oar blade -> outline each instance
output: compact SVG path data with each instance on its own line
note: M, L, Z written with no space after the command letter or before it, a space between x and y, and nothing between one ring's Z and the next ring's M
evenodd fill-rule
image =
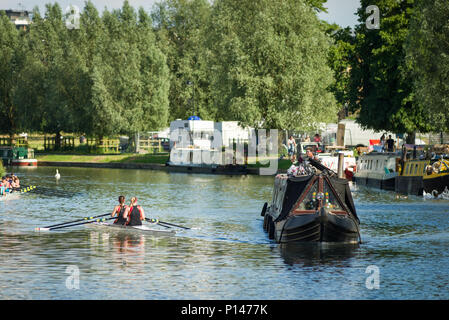
M41 232L50 231L50 228L41 227L37 227L33 230L36 232Z

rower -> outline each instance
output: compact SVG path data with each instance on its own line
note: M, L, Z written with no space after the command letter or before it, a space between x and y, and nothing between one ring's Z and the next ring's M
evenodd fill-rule
M18 177L16 176L14 176L13 179L13 185L14 183L13 187L19 189L20 187L20 181Z
M129 226L133 226L142 225L142 220L145 220L145 216L143 208L141 206L137 205L137 199L136 197L132 197L130 205L125 211L123 215L123 217L128 220L127 221L126 225Z
M118 199L119 203L119 205L115 206L111 216L113 217L117 214L117 218L114 222L114 224L123 225L127 222L123 215L124 215L124 213L128 207L129 206L125 205L125 197L121 195Z
M5 177L2 177L2 179L0 183L0 196L2 196L6 195L6 187L4 183L5 179Z

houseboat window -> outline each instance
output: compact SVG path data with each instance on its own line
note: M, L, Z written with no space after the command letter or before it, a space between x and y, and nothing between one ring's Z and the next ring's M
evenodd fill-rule
M297 209L297 210L301 211L306 210L315 210L317 207L317 202L316 198L318 191L318 184L319 183L315 182L308 192L304 199L300 204Z
M415 170L414 174L416 175L418 172L418 164L415 165Z
M327 181L324 185L324 199L323 206L328 209L334 210L338 210L342 211L343 210L340 205L338 201L337 196L333 193L332 189L328 186Z
M376 171L378 168L379 162L378 164L379 160L376 160L376 169L375 167Z

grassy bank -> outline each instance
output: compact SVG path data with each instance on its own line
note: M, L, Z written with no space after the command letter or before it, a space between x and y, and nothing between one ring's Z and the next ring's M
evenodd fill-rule
M169 161L169 153L157 154L135 154L125 153L127 154L107 155L103 155L99 154L95 155L87 154L88 155L65 154L36 154L36 159L40 161L59 162L75 162L98 163L137 163L160 164L164 164ZM287 170L291 165L291 161L287 159L282 159L278 161L278 170ZM249 163L248 168L253 168L268 167L270 164L261 164L258 160L256 163L250 164Z
M131 154L127 154L107 155L87 155L53 154L36 154L36 159L39 161L66 162L80 162L103 163L148 163L165 164L169 159L169 154Z

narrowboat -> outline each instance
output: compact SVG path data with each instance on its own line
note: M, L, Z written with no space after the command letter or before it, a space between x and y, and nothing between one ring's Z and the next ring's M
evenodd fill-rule
M422 196L424 188L423 185L423 177L425 173L426 169L430 163L430 160L425 160L411 159L404 162L401 167L395 181L395 191L402 194L411 195Z
M436 197L443 193L448 193L449 183L449 161L447 160L441 159L426 167L426 172L423 177L423 188L425 192L431 194Z
M308 174L295 176L286 174L278 174L275 179L271 206L265 203L261 214L264 218L263 228L267 232L270 239L274 239L278 243L305 242L334 242L357 243L361 242L359 226L359 222L347 179L339 179L336 174L317 161L310 159L310 163L315 169L312 174L308 169Z
M364 154L358 158L356 172L353 176L353 181L358 185L362 185L386 190L395 191L395 179L398 174L397 171L397 165L399 162L399 157L394 153L370 152L372 153Z

